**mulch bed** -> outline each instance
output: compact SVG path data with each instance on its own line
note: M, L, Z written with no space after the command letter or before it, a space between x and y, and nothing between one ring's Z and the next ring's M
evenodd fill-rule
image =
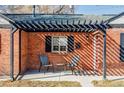
M101 80L97 81L95 80L91 82L93 83L92 84L96 87L124 87L124 80L107 80L103 81L105 80Z
M23 80L19 80L17 81L12 82L10 81L0 81L0 87L81 87L80 83L78 82L64 81L37 81Z

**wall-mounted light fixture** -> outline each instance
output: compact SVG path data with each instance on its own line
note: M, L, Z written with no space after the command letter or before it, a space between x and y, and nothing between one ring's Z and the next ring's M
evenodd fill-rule
M75 43L75 47L76 49L80 49L81 48L81 44L82 43L79 42Z
M85 33L86 39L87 40L89 40L89 33Z

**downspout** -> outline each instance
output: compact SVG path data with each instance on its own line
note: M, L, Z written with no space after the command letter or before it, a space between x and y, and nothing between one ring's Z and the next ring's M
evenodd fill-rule
M17 28L12 26L10 33L10 80L13 81L14 81L14 34L17 30Z

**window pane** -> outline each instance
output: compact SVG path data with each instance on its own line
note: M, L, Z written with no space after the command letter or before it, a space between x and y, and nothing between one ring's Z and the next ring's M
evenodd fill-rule
M59 38L60 44L60 46L67 46L67 38L65 37L61 37Z
M54 46L59 46L59 37L53 37L53 46L56 45Z
M53 46L53 51L59 51L59 46Z
M66 51L67 49L66 50L67 46L67 38L65 37L60 37L62 36L58 37L53 37L53 38L52 42L53 41L52 45L53 49L52 47L53 51Z
M66 46L60 46L60 51L66 51Z

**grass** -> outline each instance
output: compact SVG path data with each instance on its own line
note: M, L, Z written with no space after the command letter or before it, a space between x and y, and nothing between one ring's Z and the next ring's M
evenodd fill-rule
M0 81L0 87L81 87L80 83L78 82L64 81L36 81L24 80L21 80L17 81L13 81L15 82L7 81Z
M104 80L106 81L101 80L97 81L95 80L91 82L93 83L92 84L96 87L124 87L124 81L122 80Z

